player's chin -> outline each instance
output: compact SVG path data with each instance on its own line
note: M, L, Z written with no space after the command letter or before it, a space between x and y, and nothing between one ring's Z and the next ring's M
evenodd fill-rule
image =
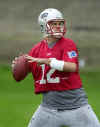
M59 39L64 35L61 33L56 33L52 35L54 36L52 37Z
M63 36L58 35L55 35L54 38L59 39Z

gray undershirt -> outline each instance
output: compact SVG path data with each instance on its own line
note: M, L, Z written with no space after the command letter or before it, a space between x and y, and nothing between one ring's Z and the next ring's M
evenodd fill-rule
M68 110L75 109L87 104L88 104L88 100L85 92L83 88L79 88L81 89L70 90L62 91L52 91L43 93L43 100L41 105L45 107L53 109Z

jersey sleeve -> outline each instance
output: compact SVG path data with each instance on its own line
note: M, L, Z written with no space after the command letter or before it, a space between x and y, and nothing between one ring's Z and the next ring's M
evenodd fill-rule
M68 46L64 46L63 55L63 60L67 62L79 63L78 62L78 51L76 45L73 41L70 41Z

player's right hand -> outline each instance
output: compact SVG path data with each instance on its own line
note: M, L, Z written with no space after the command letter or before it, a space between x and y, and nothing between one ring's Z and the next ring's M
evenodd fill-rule
M14 57L16 58L13 60L11 65L12 69L13 69L16 63L17 63L18 57Z

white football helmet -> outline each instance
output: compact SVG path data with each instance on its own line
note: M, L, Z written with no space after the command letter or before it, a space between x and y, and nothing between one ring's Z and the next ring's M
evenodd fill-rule
M49 9L46 9L42 12L40 14L38 18L38 21L41 28L41 32L44 33L44 37L53 35L54 36L58 38L62 37L66 32L66 30L65 21L61 12L56 9L51 8L47 8ZM54 31L52 27L51 29L50 23L53 21L59 21L63 22L63 25L60 26L59 31Z

